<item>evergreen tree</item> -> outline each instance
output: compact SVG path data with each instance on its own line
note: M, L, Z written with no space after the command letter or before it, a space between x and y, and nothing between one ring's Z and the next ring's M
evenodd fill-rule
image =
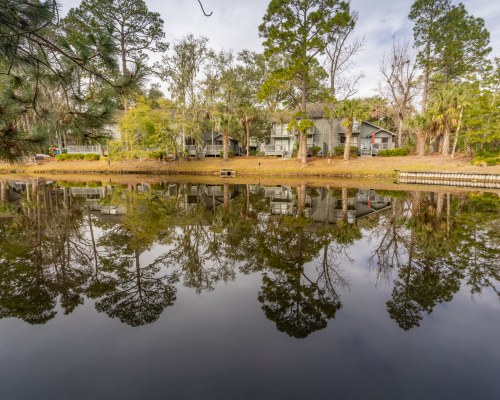
M307 112L306 107L308 99L309 83L309 77L317 56L324 54L328 41L328 35L337 27L346 25L350 22L349 3L337 0L271 0L262 23L259 27L260 36L264 38L265 55L269 57L273 55L278 55L282 58L283 66L275 70L275 79L286 81L296 79L300 80L300 104L301 118L307 118ZM307 136L305 130L310 124L298 124L302 128L299 132L300 138L300 146L299 157L303 163L307 163Z
M96 66L102 66L109 70L113 70L113 64L109 59L114 50L102 29L97 31L92 35L82 35L71 40L63 29L57 29L56 25L58 13L57 4L53 1L39 2L0 0L0 158L14 161L25 155L32 154L50 133L55 129L65 133L81 134L85 137L98 138L103 126L110 122L113 105L109 98L110 92L120 88L125 82L116 83L111 76ZM86 90L82 91L81 81L82 73L94 81L98 80L101 85L98 89L86 86Z
M165 51L168 46L162 41L165 35L163 29L163 21L158 13L149 11L143 0L83 0L79 7L69 11L67 19L78 21L82 27L86 26L85 31L89 32L106 27L110 32L114 43L118 50L118 57L121 70L121 74L124 79L133 78L137 79L145 65L148 56L146 52L156 52ZM127 92L123 100L124 109L128 108Z

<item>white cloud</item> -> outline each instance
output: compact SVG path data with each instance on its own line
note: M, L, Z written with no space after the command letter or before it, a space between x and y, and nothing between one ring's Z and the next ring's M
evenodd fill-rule
M146 0L149 9L160 13L165 22L166 35L169 42L191 33L208 37L213 48L239 50L245 48L260 51L262 40L258 37L258 27L267 8L269 0L202 0L206 11L214 11L210 18L203 16L197 0ZM366 46L356 60L356 65L352 72L364 71L365 77L361 83L359 94L363 96L373 95L378 85L378 69L381 56L390 49L393 35L412 40L412 26L407 16L413 0L351 0L351 8L359 12L359 19L355 34L359 37L365 36ZM500 3L489 0L462 0L471 15L485 19L487 29L490 31L493 53L500 56ZM63 14L80 3L80 0L59 0L63 8Z

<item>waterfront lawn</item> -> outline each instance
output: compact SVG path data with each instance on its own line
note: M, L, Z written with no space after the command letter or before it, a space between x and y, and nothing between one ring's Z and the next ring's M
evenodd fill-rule
M142 160L112 161L108 164L107 160L93 161L66 161L62 162L46 161L42 162L37 165L0 165L0 173L81 173L142 173L161 174L168 173L198 175L218 175L221 169L228 169L235 170L239 176L341 176L387 178L396 176L395 170L418 171L500 173L500 166L474 166L467 159L446 157L437 155L423 157L410 156L398 157L361 157L347 161L337 158L313 158L304 166L294 159L290 160L283 160L279 158L249 157L235 157L225 162L218 158L207 158L199 160L186 160L165 162L156 160Z

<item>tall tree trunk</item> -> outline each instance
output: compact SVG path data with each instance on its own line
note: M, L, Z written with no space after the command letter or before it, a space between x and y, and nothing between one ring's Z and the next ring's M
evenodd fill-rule
M122 67L122 77L126 79L127 71L127 62L126 58L125 39L125 35L123 32L121 33L120 44L121 61ZM128 111L129 107L127 95L125 93L123 100L123 104L125 112L126 111Z
M430 76L430 70L428 66L426 66L424 72L424 84L422 100L422 108L421 113L422 115L426 112L428 99L429 86ZM427 61L430 57L430 49L428 46L426 50L427 52Z
M415 217L420 211L422 200L422 192L418 191L412 193L411 208L412 217Z
M227 130L222 132L223 140L223 161L228 161L229 151L229 138Z
M469 140L467 138L466 140L466 147L465 152L466 150L466 155L468 158L472 158L473 156L473 149L471 144Z
M92 246L95 264L95 277L97 280L98 274L98 259L97 248L94 233L91 215L90 208L88 205L87 210L87 215L89 223L89 229L91 237Z
M402 147L402 142L403 124L403 116L400 112L398 115L398 126L397 143L397 147L400 148Z
M301 217L304 213L305 208L306 192L306 188L305 184L303 184L297 187L298 202L297 203L297 214Z
M457 146L461 128L463 116L463 108L461 108L460 111L459 118L455 134L452 150L451 157L454 159Z
M332 156L333 154L333 145L334 125L334 121L332 117L331 116L328 120L329 129L328 144L328 148L329 156Z
M227 211L229 210L230 192L229 189L229 184L224 184L223 189L223 200L224 210Z
M245 118L245 122L246 140L246 155L247 157L250 156L250 131L249 122L249 118L247 115Z
M350 152L350 146L352 134L352 127L346 127L345 134L344 153L344 160L349 160Z
M140 254L137 249L134 249L135 262L136 274L136 280L139 296L142 300L143 289L142 291L141 276L140 256Z
M417 146L416 151L418 156L421 157L425 155L425 133L423 129L418 129L417 134Z
M448 124L446 124L443 130L442 150L442 154L447 156L448 155L450 154L450 128Z
M186 120L185 113L185 108L183 105L182 110L182 121L181 125L182 147L183 156L185 156L186 148L186 143L185 124L185 118Z
M0 180L0 202L6 202L7 198L7 195L6 182L2 180L1 182Z
M302 165L307 163L307 133L305 130L304 132L300 132L300 151L301 155L300 156Z
M444 193L439 193L437 194L436 207L436 218L439 219L441 218L443 211L444 206L445 204L446 194Z
M347 187L342 187L342 221L345 223L349 222L348 221L348 191Z
M300 132L299 152L299 156L302 164L307 164L307 132ZM302 80L301 107L301 111L303 112L303 118L307 118L307 77L303 75Z
M245 214L248 218L248 216L250 213L250 186L248 183L246 186L246 199Z

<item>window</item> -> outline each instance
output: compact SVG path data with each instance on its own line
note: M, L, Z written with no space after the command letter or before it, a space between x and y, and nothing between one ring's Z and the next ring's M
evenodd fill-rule
M350 146L357 146L358 144L358 138L357 136L355 137L351 137L350 144ZM345 136L340 136L340 145L345 145Z

